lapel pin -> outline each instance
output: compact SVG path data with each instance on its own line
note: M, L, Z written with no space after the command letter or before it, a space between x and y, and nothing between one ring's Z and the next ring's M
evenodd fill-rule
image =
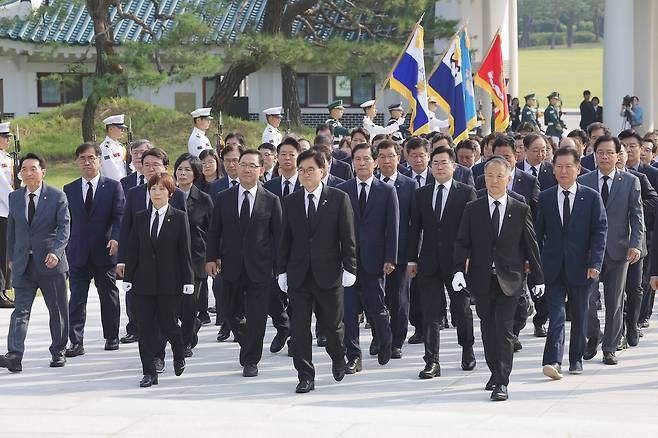
M325 198L325 201L324 199L322 204L323 206L327 204L327 200Z
M44 195L43 198L45 201L47 198L47 196Z
M508 217L510 218L513 216L510 214L508 214Z
M584 200L584 198L582 197L579 199Z

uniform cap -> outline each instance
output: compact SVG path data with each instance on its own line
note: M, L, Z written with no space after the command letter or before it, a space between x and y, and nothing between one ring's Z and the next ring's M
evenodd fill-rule
M205 117L210 119L214 119L210 116L211 109L213 108L198 108L193 111L189 114L194 118L201 117Z
M267 116L283 117L283 108L279 106L280 107L273 107L263 110L263 113Z
M337 109L344 109L343 102L343 100L337 100L330 102L327 106L328 110Z
M0 136L6 136L4 137L12 136L14 136L13 135L10 130L10 123L8 122L4 123L0 123Z
M114 125L124 129L128 127L124 124L124 114L119 114L121 115L116 115L110 116L103 120L103 122L106 126L109 125Z
M365 102L363 102L360 106L360 107L365 109L371 107L376 104L374 103L377 101L373 100L369 100Z

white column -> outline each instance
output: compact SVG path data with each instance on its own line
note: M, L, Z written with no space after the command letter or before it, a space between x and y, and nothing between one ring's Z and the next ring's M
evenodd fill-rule
M481 32L483 50L479 52L480 58L478 62L478 67L486 55L486 52L497 28L492 30L492 27L490 22L491 12L489 1L484 0L482 3L482 7L481 11L482 15L482 34ZM483 92L481 94L482 111L484 118L482 128L482 135L488 135L491 131L492 108L491 107L492 101L490 97L487 93Z
M606 0L605 5L604 49L603 62L603 108L604 122L614 133L618 133L622 123L622 119L619 115L623 96L627 94L633 94L634 68L634 38L632 26L634 19L634 2L630 0Z
M518 50L518 27L517 4L517 0L509 0L508 4L509 12L509 16L508 20L509 26L508 36L509 58L509 74L508 93L513 97L518 97L519 91L519 73Z
M644 112L644 123L641 130L643 134L648 131L653 130L655 109L654 100L655 93L654 74L654 69L656 46L654 41L656 28L653 20L656 10L655 1L651 0L636 0L635 5L633 28L634 30L634 46L635 50L634 57L635 64L634 81L635 86L632 94L637 95L640 99L640 105Z

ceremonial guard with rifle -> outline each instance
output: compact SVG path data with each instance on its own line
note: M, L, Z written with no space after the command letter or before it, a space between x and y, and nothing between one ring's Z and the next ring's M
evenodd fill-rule
M387 124L389 126L396 124L399 126L399 130L391 135L392 139L400 143L408 136L410 135L407 125L404 125L405 119L405 113L401 102L395 104L389 105L388 108L390 114L390 118Z
M560 96L558 92L553 92L547 97L549 100L549 104L546 109L544 115L544 121L546 125L546 135L552 137L555 142L559 143L562 137L562 133L566 125L564 123L561 119Z
M118 181L127 175L127 165L124 158L126 154L124 145L119 140L123 135L124 131L129 127L124 124L124 114L107 117L103 122L106 128L106 137L100 146L101 150L101 175Z
M334 140L334 147L338 147L343 137L344 136L348 135L349 131L348 129L342 126L340 120L343 116L344 111L343 100L336 100L331 102L327 105L328 111L329 109L330 117L324 122L332 127L332 133Z
M404 117L402 117L393 124L385 127L377 125L373 122L377 115L376 100L370 100L361 104L360 106L364 111L365 113L363 121L363 126L368 132L372 138L380 134L392 134L399 131L401 126L404 121Z
M267 125L263 132L261 143L270 143L277 147L281 143L283 136L278 128L280 126L283 115L283 107L273 107L264 110L263 112L266 117Z
M211 108L197 108L189 114L193 117L194 127L188 141L188 152L194 156L198 157L203 150L213 148L211 143L206 134L213 119L210 115Z
M14 161L16 157L14 157L20 149L18 136L15 139L15 145L16 149L14 153L7 152L12 134L10 130L10 123L0 123L0 308L14 308L13 301L6 295L6 291L10 288L10 278L7 260L7 249L6 245L7 229L7 219L9 211L8 202L9 195L14 189Z
M539 127L538 125L537 118L536 97L534 93L524 96L525 102L522 112L521 124L528 123L536 130L539 131Z

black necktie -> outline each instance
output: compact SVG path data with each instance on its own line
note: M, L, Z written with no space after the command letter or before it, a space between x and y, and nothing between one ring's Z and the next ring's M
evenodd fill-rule
M534 177L537 177L537 171L535 167L533 166L531 166L531 172Z
M36 195L34 193L30 193L29 195L28 210L28 223L30 226L32 222L35 214L35 209L36 209L34 201L34 199Z
M437 223L441 221L441 210L442 206L443 190L445 186L442 184L438 186L438 189L435 202L435 214L437 222Z
M284 182L283 197L285 197L289 195L290 191L290 182L289 180L285 180Z
M420 175L416 175L416 177L415 177L417 181L417 183L419 188L422 187L422 181L421 183L422 176Z
M139 185L145 184L144 183L144 175L140 175L139 178Z
M386 184L387 183L390 181L390 178L388 177L384 177L383 180Z
M239 217L241 231L244 233L249 223L250 215L250 209L249 198L250 192L246 191L245 190L243 200L241 206Z
M89 215L92 209L93 203L93 187L91 182L87 182L87 191L85 197L85 206L87 214Z
M238 181L234 180L231 181L231 186L233 187L237 185L238 183Z
M610 178L609 176L603 176L602 179L603 179L603 183L600 194L603 200L605 206L607 203L609 195L609 190L607 182Z
M360 182L361 188L359 196L359 203L360 215L363 216L365 212L367 199L366 196L366 187L368 185L364 182Z
M569 222L570 218L570 207L569 198L570 192L566 190L563 190L564 199L563 204L563 228L566 228Z
M149 197L148 205L147 206L147 210L151 210L152 208L152 201Z
M495 207L492 216L492 220L494 236L496 238L498 237L500 225L500 214L499 210L500 202L496 200L495 202L494 200L494 205Z
M157 210L154 212L155 216L155 217L152 224L150 236L153 243L155 243L157 239L158 235L159 219L159 213Z
M312 224L316 211L316 209L314 201L314 195L311 193L307 195L308 201L307 217L308 217L309 224Z

